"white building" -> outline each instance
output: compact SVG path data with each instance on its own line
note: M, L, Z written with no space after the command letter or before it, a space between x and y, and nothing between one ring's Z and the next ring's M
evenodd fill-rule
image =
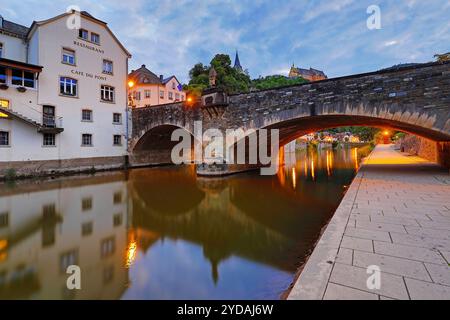
M28 28L0 18L0 172L11 168L22 172L43 171L54 171L70 169L103 168L123 165L127 151L127 88L128 60L131 56L111 31L106 24L87 13L74 11L43 21L35 22Z

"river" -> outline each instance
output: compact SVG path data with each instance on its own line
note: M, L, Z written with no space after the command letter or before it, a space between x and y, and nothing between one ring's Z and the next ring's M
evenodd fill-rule
M367 151L355 149L303 151L286 155L284 165L276 176L260 176L258 172L245 173L222 179L197 179L194 166L150 168L46 179L39 179L0 184L0 299L279 299L295 278L296 272L312 250L323 228L331 218ZM67 284L69 265L79 265L81 290L68 290Z

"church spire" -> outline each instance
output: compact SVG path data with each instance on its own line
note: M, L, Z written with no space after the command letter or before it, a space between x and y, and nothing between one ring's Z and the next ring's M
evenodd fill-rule
M238 50L236 50L236 53L234 67L235 69L241 72L243 72L243 69L241 65L239 57Z

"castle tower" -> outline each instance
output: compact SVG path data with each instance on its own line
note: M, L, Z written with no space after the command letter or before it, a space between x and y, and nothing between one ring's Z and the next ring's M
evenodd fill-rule
M243 72L243 69L241 65L237 49L236 52L236 54L235 58L234 69L235 69L240 72Z

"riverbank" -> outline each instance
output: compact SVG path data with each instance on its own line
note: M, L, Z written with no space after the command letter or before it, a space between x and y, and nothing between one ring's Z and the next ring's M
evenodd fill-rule
M423 299L450 299L450 201L448 197L450 190L450 178L447 171L435 164L421 158L407 155L396 151L392 145L379 145L365 161L308 260L289 295L288 299ZM367 286L367 268L374 265L379 267L381 272L381 287L377 290L370 290Z

